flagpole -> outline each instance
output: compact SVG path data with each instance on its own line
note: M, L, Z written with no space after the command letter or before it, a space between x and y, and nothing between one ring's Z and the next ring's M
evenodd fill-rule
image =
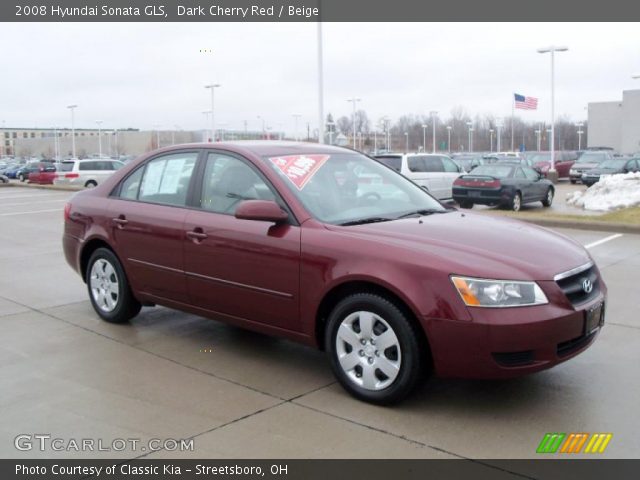
M513 92L512 95L512 101L511 130L511 150L513 153L514 149L514 117L515 97L515 92Z

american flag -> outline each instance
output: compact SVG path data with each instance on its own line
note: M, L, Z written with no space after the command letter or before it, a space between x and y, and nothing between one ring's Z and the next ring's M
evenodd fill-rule
M537 108L538 99L534 97L526 97L522 95L514 94L515 100L515 108L518 109L532 110L536 110Z

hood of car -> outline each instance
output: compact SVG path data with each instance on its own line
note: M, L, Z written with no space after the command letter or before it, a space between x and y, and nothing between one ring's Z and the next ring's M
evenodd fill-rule
M605 174L609 174L620 173L622 169L614 168L594 168L586 172L589 176Z
M589 255L583 246L565 236L540 227L515 220L490 217L483 215L454 211L449 213L437 214L416 218L345 227L332 226L328 228L352 237L357 237L378 243L385 247L385 252L390 258L414 254L416 263L444 271L448 274L459 274L484 278L522 280L552 280L556 274L567 271L590 261Z
M572 169L580 171L588 170L596 167L600 164L598 163L575 163L572 168Z

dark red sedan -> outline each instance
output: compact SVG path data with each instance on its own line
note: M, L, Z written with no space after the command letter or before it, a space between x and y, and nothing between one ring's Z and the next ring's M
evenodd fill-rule
M122 168L98 187L76 194L65 207L64 251L68 262L84 278L95 312L107 322L126 322L140 312L141 305L158 304L263 332L288 338L325 349L339 382L357 398L384 405L404 398L429 370L440 376L475 378L507 378L546 369L568 359L590 346L603 324L606 287L595 264L586 249L560 234L513 220L493 218L446 208L418 186L390 168L354 151L321 145L262 141L250 142L182 145L151 152Z
M56 167L52 163L46 162L40 162L33 171L28 174L28 182L31 183L44 185L49 184L53 184L56 177Z

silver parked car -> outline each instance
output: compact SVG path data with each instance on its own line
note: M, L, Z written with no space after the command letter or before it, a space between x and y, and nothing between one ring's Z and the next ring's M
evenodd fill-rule
M87 188L91 188L96 186L111 175L117 170L124 166L124 163L116 160L108 159L92 159L80 160L77 159L73 160L68 160L64 161L59 165L58 172L54 181L54 185L66 185L83 186Z

